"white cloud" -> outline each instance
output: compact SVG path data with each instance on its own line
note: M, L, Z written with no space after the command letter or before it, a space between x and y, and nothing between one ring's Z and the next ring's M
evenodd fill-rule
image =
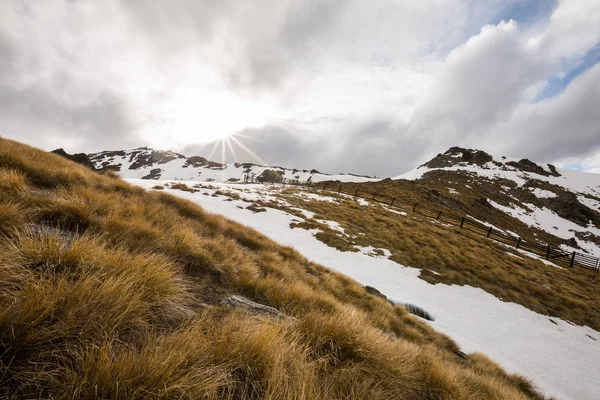
M480 147L491 152L556 161L569 156L583 159L600 147L598 116L590 104L598 100L598 67L586 71L559 96L533 103L550 77L566 74L591 47L600 42L600 4L593 0L560 1L551 14L526 25L496 19L522 0L474 2L466 0L441 0L432 5L421 1L271 0L259 3L242 1L107 1L100 6L92 2L26 2L12 0L0 4L0 134L47 148L66 147L72 151L88 151L135 145L192 149L194 144L240 129L247 135L269 138L266 142L248 141L248 146L273 163L319 169L394 176L452 145Z

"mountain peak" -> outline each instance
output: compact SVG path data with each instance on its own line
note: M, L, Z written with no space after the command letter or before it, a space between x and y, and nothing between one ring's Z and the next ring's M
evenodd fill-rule
M430 169L434 169L454 167L466 167L473 166L484 169L493 169L518 171L532 173L544 176L552 176L557 177L561 176L553 165L549 164L538 164L528 159L522 159L502 157L497 159L484 151L476 149L469 149L458 147L452 147L444 153L441 153L429 161L419 167L420 168L425 167Z

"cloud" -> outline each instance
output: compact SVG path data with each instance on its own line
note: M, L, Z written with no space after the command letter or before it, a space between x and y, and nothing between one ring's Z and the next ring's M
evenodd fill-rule
M600 88L597 83L600 79L600 63L593 67L576 78L572 82L562 95L538 103L523 105L514 112L510 119L494 127L492 135L500 137L507 132L515 139L521 139L521 146L514 140L504 146L505 150L521 153L527 153L530 157L544 161L558 161L578 156L583 157L592 154L600 149L600 115L596 104L600 104Z
M268 0L261 2L225 0L183 0L176 2L142 0L94 2L49 0L42 3L8 0L0 3L0 134L46 148L65 147L72 151L91 151L146 145L208 156L215 144L198 144L238 130L236 138L254 154L238 147L235 155L242 161L253 161L255 154L269 164L334 172L350 172L381 176L398 175L453 145L481 148L489 152L554 162L592 158L598 152L598 117L592 106L598 103L598 68L589 54L600 41L600 5L594 0L577 0L552 2L441 0L433 7L421 1L362 0ZM558 82L564 82L565 91L551 89Z

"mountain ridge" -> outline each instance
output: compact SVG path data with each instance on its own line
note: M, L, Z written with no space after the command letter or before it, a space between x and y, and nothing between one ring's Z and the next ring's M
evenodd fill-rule
M231 182L270 182L274 183L286 181L311 181L315 182L332 179L345 181L349 180L363 182L377 179L353 174L326 174L314 169L306 169L286 168L278 166L266 166L248 162L215 162L201 156L188 156L168 150L157 150L147 147L140 147L129 150L106 151L87 154L97 170L112 170L119 173L122 178L129 179L162 179Z

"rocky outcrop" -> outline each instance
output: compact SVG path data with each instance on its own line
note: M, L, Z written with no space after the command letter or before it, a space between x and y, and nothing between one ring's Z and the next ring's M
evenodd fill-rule
M548 164L550 172L546 170L537 164L527 159L522 159L517 162L512 161L505 164L511 166L521 171L533 173L544 176L554 176L556 177L561 176L556 170L556 168L552 165Z
M489 162L493 162L493 157L484 151L454 147L453 147L444 153L438 155L423 165L429 168L439 168L450 167L462 163L467 163L475 165L482 166Z
M83 153L68 154L63 148L58 148L60 149L53 150L52 153L56 154L77 163L82 165L94 171L97 171L87 154Z
M264 183L282 183L283 181L283 172L267 169L266 169L256 178L257 182Z
M145 153L141 150L137 155L137 157L132 155L132 159L135 159L129 168L133 170L146 166L152 166L156 164L164 164L173 160L186 157L180 154L169 151L153 150L149 153Z
M150 173L142 177L141 179L151 179L156 180L160 179L162 170L159 168L155 168L151 170Z
M583 227L587 227L591 221L595 226L600 226L600 214L594 211L585 205L579 202L575 194L570 192L563 191L556 197L546 201L547 206L562 218L566 219Z
M459 147L452 147L444 153L438 155L423 165L429 168L445 168L460 165L474 165L485 168L486 164L491 163L498 167L505 169L509 167L525 172L533 173L545 176L561 176L553 165L547 164L550 171L535 163L527 159L522 159L518 161L513 161L505 162L495 161L491 155L483 151L474 149L467 149Z
M252 315L261 315L277 317L286 317L286 315L282 313L278 310L272 307L260 304L252 301L242 296L234 295L235 296L228 297L222 300L219 304L221 306L240 309Z

